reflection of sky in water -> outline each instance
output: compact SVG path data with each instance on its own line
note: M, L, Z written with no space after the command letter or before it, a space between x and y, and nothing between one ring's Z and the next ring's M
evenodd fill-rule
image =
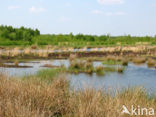
M76 89L87 87L99 89L100 88L105 88L110 90L123 89L123 87L128 87L143 86L147 90L156 93L156 70L154 69L150 69L145 65L143 65L137 66L131 63L130 62L127 68L126 66L126 69L123 74L115 73L117 72L111 73L106 73L105 76L100 77L95 75L95 73L91 76L92 75L82 74L74 75L70 75L71 82L71 86L75 88ZM33 68L0 68L0 71L4 72L10 76L17 76L30 75L35 74L38 70L43 69L48 69L46 68L40 67L46 64L50 64L54 65L59 66L63 64L67 67L69 66L69 61L67 60L55 60L49 61L51 60L46 60L44 61L35 61L35 63L21 63L18 65L24 65L33 66ZM101 62L94 62L94 65L95 67L101 65ZM9 63L7 64L11 64L13 63Z
M75 75L71 75L71 83L76 89L84 87L92 87L98 89L105 88L110 90L114 90L118 89L122 90L125 86L126 88L130 87L141 86L145 88L150 92L156 92L156 70L152 69L148 69L146 65L138 66L136 66L131 63L130 63L128 67L126 69L123 74L115 73L117 72L111 73L109 73L104 76L100 77L97 77L96 74L94 74L91 76L83 74Z

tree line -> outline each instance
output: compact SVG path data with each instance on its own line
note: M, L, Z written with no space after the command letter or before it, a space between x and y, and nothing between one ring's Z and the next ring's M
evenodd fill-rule
M156 45L156 36L154 37L146 36L142 37L138 37L129 35L121 36L117 36L103 35L98 36L96 35L91 35L77 34L75 35L71 33L69 34L44 34L44 35L39 33L41 32L37 29L25 28L26 27L15 28L11 26L5 26L1 25L0 28L0 44L1 46L20 45L31 45L35 44L36 45L46 45L65 46L72 46L76 47L91 46L97 47L99 46L124 45L134 45L141 42L144 43L148 42L147 43L149 44Z
M35 29L27 28L23 27L23 26L19 28L15 28L11 26L5 26L1 25L0 28L0 38L8 39L12 41L16 41L20 40L27 41L31 42L34 36L36 36L40 35L40 31L37 29L33 30Z

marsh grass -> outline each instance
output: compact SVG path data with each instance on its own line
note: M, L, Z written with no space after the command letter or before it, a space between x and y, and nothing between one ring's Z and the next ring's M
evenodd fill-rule
M152 59L148 59L147 64L149 68L151 67L155 67L156 65L156 60Z
M75 74L80 73L85 73L92 74L94 71L93 63L90 61L84 61L76 59L76 60L71 61L70 64L68 71L72 73L77 73Z
M121 61L113 60L106 60L102 62L103 64L110 65L119 65L123 63Z
M92 59L83 60L79 59L75 59L77 60L73 59L75 60L70 61L70 65L68 69L67 68L66 72L78 74L79 73L86 73L90 74L95 73L99 76L102 76L106 74L104 73L111 72L116 72L123 73L124 69L125 71L124 67L118 67L118 68L114 66L105 66L105 67L102 65L95 67L94 68ZM103 63L103 64L112 65L119 65L121 64L122 66L122 61L108 60L104 62Z
M60 75L61 74L65 73L66 69L67 68L63 67L61 68L51 69L47 69L39 70L35 76L36 77L42 79L40 80L45 80L45 79L49 81L50 81L54 80L52 79Z
M133 58L132 61L134 64L144 64L146 62L146 58L144 57L136 57L138 58Z
M17 68L19 66L19 62L20 61L16 60L15 59L14 64Z
M29 78L24 80L20 79L13 78L9 79L6 76L0 75L0 116L3 117L125 117L129 115L122 115L121 113L123 104L124 106L125 104L127 108L131 108L131 105L144 107L148 108L152 107L152 108L156 109L156 96L149 98L147 94L140 88L125 89L124 91L116 93L113 95L106 93L107 91L100 90L96 90L91 88L89 88L82 90L75 91L73 90L69 90L69 81L64 77L66 76L61 76L54 78L52 82L48 83L45 81L48 79L42 80L35 78Z
M124 59L123 61L122 59L122 65L124 66L128 66L128 60Z
M97 66L95 72L96 70L96 74L99 76L104 76L105 75L104 68L103 66Z
M123 67L118 67L117 70L118 73L123 73L125 68Z
M21 81L23 80L13 79L7 79L1 76L0 89L0 116L3 117L20 117L18 116L27 117L44 117L58 115L56 116L64 115L69 112L68 111L68 100L67 100L69 93L68 87L68 82L64 79L58 78L53 81L53 83L48 84L43 81L41 81L38 79L32 79Z
M77 55L75 54L70 54L69 59L71 61L73 61L77 59Z

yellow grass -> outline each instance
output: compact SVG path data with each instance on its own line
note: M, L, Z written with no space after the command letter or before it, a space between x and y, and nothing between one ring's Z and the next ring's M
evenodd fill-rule
M132 62L133 60L133 63L138 64L142 64L146 62L146 58L142 57L136 57L138 58L133 58Z
M148 59L147 63L148 67L155 67L156 65L156 60L152 59Z
M132 105L136 106L140 106L148 108L151 107L156 109L156 98L154 97L149 100L147 96L140 88L132 89L128 89L122 93L118 93L114 96L107 94L101 90L87 89L79 91L69 91L69 82L62 76L56 78L51 82L48 83L42 80L42 81L36 78L22 79L7 79L7 77L3 75L0 75L0 117L52 117L56 116L62 117L60 116L67 117L123 117L127 116L121 114L122 105L126 105L128 109Z

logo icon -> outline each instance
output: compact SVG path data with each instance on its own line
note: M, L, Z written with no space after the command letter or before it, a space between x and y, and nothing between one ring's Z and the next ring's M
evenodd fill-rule
M130 116L130 113L125 105L123 105L122 109L123 107L122 114L129 114Z
M122 110L121 114L125 114L134 115L147 115L145 116L151 115L155 115L154 109L152 108L143 108L139 106L136 107L132 105L131 108L131 110L127 110L129 109L124 105L122 106Z

